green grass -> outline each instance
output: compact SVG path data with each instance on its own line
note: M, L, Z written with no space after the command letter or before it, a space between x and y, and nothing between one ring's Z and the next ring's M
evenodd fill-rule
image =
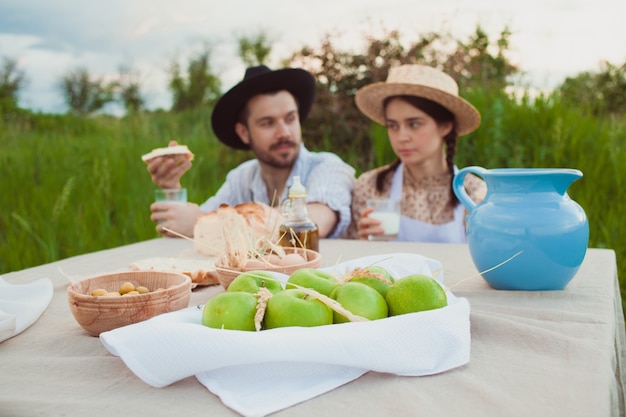
M251 156L248 152L234 152L219 143L212 134L209 121L210 109L179 114L161 113L141 114L122 119L106 117L83 118L22 113L0 115L0 172L3 209L0 213L0 274L41 264L72 256L148 239L157 235L149 218L154 186L139 156L174 139L189 145L196 155L193 168L183 178L183 185L187 187L190 201L201 202L217 190L228 170ZM580 169L585 176L570 186L569 193L586 211L590 224L590 247L610 248L616 251L622 292L626 286L626 232L624 183L622 168L626 163L626 151L622 140L626 135L626 120L622 118L596 118L577 106L559 101L552 97L515 101L505 97L476 93L467 98L481 111L483 121L479 130L458 140L457 166L478 165L488 168L503 167L567 167ZM383 129L375 128L374 154L378 165L390 161L393 157ZM363 157L348 154L340 156L356 166L358 173L373 167L358 165Z
M4 209L0 214L0 273L9 272L75 255L148 239L157 235L149 218L154 186L140 156L156 147L163 146L171 139L183 140L196 154L194 167L183 179L183 185L189 188L189 200L201 202L218 188L223 181L225 171L251 156L246 153L228 151L213 136L208 125L208 113L204 111L175 115L165 113L142 115L129 119L102 118L80 119L69 116L25 116L0 126L3 151L0 155L0 192L3 197Z

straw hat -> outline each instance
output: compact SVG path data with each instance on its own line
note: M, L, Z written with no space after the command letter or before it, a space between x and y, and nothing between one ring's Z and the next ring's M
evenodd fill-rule
M244 79L224 94L215 105L211 118L213 130L220 141L229 146L236 149L249 149L248 145L242 142L235 130L239 115L249 99L256 95L274 91L285 90L290 92L298 102L299 117L301 122L305 120L312 106L315 95L315 80L311 73L301 69L287 68L273 71L263 65L246 68Z
M355 98L356 104L360 111L374 121L384 125L385 121L383 102L387 97L402 95L416 96L428 99L441 105L455 115L458 136L472 132L479 126L481 118L479 112L469 102L458 96L458 86L452 77L432 67L423 65L403 65L391 68L386 81L370 84L358 90Z

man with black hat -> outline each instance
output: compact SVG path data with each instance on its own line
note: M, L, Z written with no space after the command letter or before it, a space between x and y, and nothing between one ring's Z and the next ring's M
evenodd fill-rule
M330 152L309 152L302 142L300 123L305 120L312 106L315 95L315 79L309 72L299 69L288 68L272 71L264 65L247 69L243 80L223 95L214 108L211 119L214 132L220 141L235 149L251 149L257 158L245 162L227 174L226 180L217 193L200 206L191 203L185 204L153 203L151 220L158 222L157 231L166 234L163 227L191 236L196 219L203 213L217 209L222 204L235 205L243 202L254 201L276 206L285 199L294 176L298 176L307 190L307 208L309 216L318 226L320 237L339 238L350 223L351 191L355 181L353 168ZM189 161L177 166L166 158L155 158L147 163L154 182L162 188L180 188L180 177L192 166Z

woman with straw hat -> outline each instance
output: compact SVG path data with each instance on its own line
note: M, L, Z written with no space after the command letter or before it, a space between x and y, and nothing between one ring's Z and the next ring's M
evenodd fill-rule
M461 243L466 241L464 220L465 210L455 197L451 185L455 170L454 159L457 137L474 131L480 125L480 114L472 105L458 95L458 85L450 76L432 67L421 65L403 65L390 69L386 82L373 83L360 89L356 94L356 104L360 111L372 120L387 127L390 144L398 158L395 162L363 173L358 179L353 191L352 212L352 222L348 232L349 237L366 239L383 233L381 222L370 216L374 208L367 207L367 200L385 198L401 201L401 217L398 240L412 241ZM465 186L470 196L476 201L483 200L486 191L484 183L478 177L466 176Z

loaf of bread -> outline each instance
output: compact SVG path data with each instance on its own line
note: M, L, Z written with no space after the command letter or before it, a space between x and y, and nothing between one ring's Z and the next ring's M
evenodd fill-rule
M194 284L203 286L220 284L215 269L215 264L213 259L189 259L169 257L153 257L144 259L134 262L129 265L130 269L136 271L151 271L174 272L181 273L190 277Z
M272 209L266 204L255 202L248 202L233 206L223 205L217 209L198 218L194 227L194 247L198 253L212 257L222 254L227 250L227 245L254 248L258 240L263 238L271 239L272 227Z

